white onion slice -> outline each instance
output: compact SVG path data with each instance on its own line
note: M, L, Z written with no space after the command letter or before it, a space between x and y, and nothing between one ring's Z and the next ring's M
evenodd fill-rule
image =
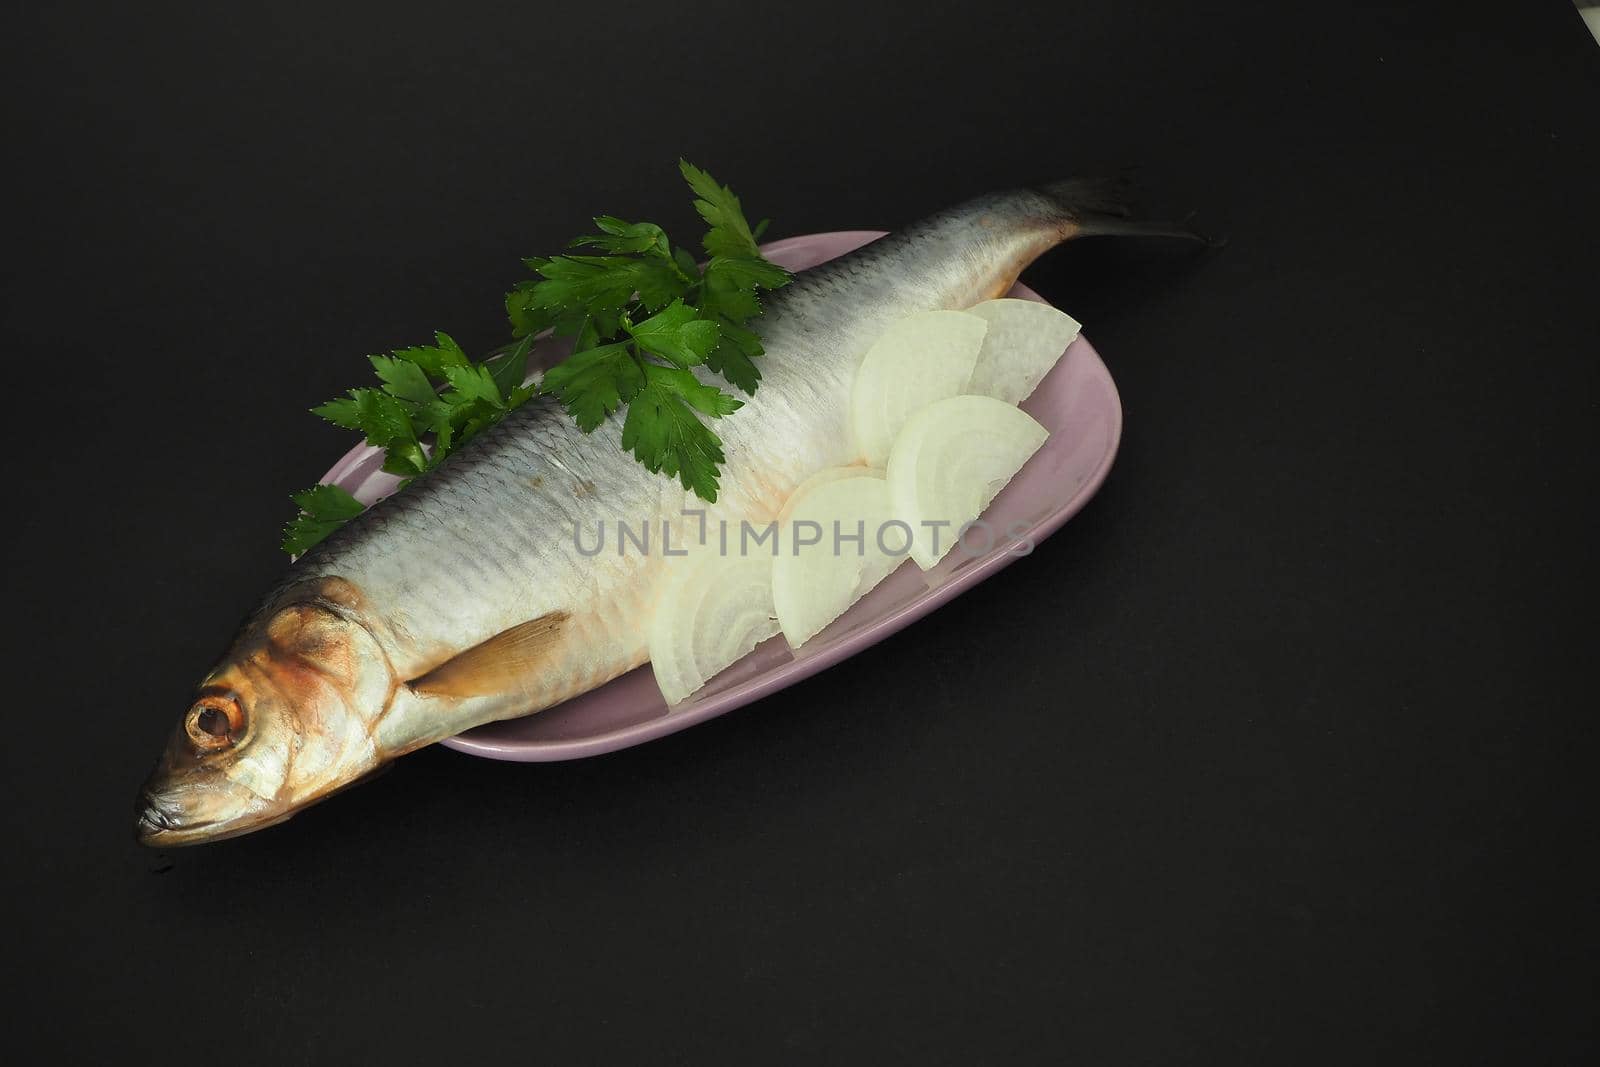
M1075 319L1052 306L1034 301L1008 298L985 301L967 310L987 321L988 328L966 392L991 396L1011 404L1017 404L1030 395L1079 334L1081 326Z
M792 648L799 648L885 578L902 562L905 552L893 556L882 549L883 542L893 549L903 549L904 533L897 528L883 529L893 516L884 474L859 468L837 468L847 473L825 480L814 479L791 499L772 573L773 602L781 629Z
M717 674L754 649L757 644L778 632L771 596L772 555L763 552L723 555L710 543L685 556L667 558L664 589L651 623L648 652L659 688L669 705L680 703Z
M988 324L983 318L961 311L938 310L912 314L893 323L865 354L855 376L851 398L852 428L857 448L869 466L883 468L895 437L907 418L927 404L966 391Z
M804 498L809 491L817 486L843 478L873 475L884 478L884 472L860 464L856 465L824 468L801 482L792 492L781 509L776 520L780 527L787 522L796 502Z
M896 440L888 462L887 482L894 515L912 527L911 555L924 570L933 567L952 548L963 526L979 517L989 502L1044 442L1048 433L1036 420L1011 405L988 396L966 395L935 402L911 417Z

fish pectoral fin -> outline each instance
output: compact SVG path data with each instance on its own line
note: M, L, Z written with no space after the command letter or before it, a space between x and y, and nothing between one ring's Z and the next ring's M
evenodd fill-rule
M462 652L407 683L410 689L422 695L460 698L500 694L523 687L559 640L569 619L568 612L555 611L508 629Z

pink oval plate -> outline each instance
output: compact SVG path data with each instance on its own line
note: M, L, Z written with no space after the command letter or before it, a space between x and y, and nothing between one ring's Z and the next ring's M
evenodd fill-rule
M983 517L992 530L1026 530L1015 540L1000 538L982 555L955 550L926 574L909 561L800 650L792 653L781 636L771 638L711 681L691 698L669 710L646 664L594 690L534 715L488 724L442 742L457 751L499 760L537 762L578 758L610 752L670 734L735 709L806 678L886 638L1027 553L1015 546L1038 543L1079 510L1102 484L1114 459L1123 423L1119 397L1108 370L1090 344L1080 336L1022 406L1051 433L1045 444L991 504ZM792 270L802 270L830 260L883 235L882 231L844 231L792 237L763 246L766 256ZM394 490L398 479L381 471L378 451L362 443L345 455L321 480L341 486L368 504ZM565 354L557 344L539 344L529 366L547 366ZM1044 302L1038 294L1019 283L1009 295Z

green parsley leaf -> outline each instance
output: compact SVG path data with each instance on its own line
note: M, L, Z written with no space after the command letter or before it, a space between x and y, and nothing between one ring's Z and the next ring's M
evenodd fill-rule
M700 317L698 311L677 300L653 316L635 325L625 325L626 332L647 351L659 356L680 367L699 365L717 344L720 335L717 323Z
M415 364L436 380L443 380L445 368L449 366L467 366L470 361L461 346L445 332L435 332L436 346L419 346L397 350L392 356Z
M697 197L694 206L710 229L703 239L703 248L713 256L758 257L759 251L755 238L743 214L739 200L728 187L719 185L708 173L680 158L679 170Z
M281 546L286 553L297 556L305 553L363 510L364 506L346 491L334 485L321 484L291 495L301 512L285 528Z
M666 234L660 227L648 222L631 223L613 216L598 216L593 221L603 234L578 237L568 244L569 248L588 246L615 253L638 253L647 252L653 255L670 256L670 245Z
M400 475L408 479L424 472L430 468L429 457L416 438L392 441L384 449L385 459L381 469L389 473Z
M514 322L533 324L546 319L558 334L581 336L586 325L592 323L598 336L611 337L619 331L624 309L636 295L646 311L655 311L685 294L695 278L686 275L672 258L657 256L638 258L626 256L567 256L529 261L543 278L524 291L514 291L508 305Z
M683 487L709 502L716 502L719 488L719 469L725 458L719 438L696 416L696 410L716 418L734 412L742 403L712 386L703 385L689 371L645 364L646 381L644 387L629 403L620 442L650 471L677 476Z
M361 431L369 443L381 448L397 437L410 433L410 422L406 411L395 398L378 389L362 388L349 391L347 398L338 398L311 410L316 414L341 427Z
M358 399L359 390L352 390L348 396L335 399L317 407L310 409L312 413L341 428L355 430L362 429L360 406Z
M575 354L546 372L541 384L543 390L554 394L585 433L592 432L622 405L630 402L645 384L645 372L624 344L618 343L589 349Z
M518 338L529 337L555 325L557 315L538 305L532 291L537 283L531 279L519 282L505 297L506 314L512 326L512 336Z
M383 390L364 388L350 391L347 398L340 398L311 410L336 425L361 431L368 443L386 451L384 470L404 475L414 475L426 468L427 458L421 447L406 404Z
M394 357L373 355L369 357L378 377L384 383L383 390L397 399L419 405L427 405L435 399L435 390L425 371L414 362Z
M753 360L764 352L757 335L741 324L761 313L758 291L780 287L793 279L788 271L764 260L745 257L715 257L708 265L705 272L699 309L719 324L721 342L707 357L706 364L744 392L753 394L759 383L760 373Z
M789 271L758 256L717 256L707 265L706 278L717 277L721 285L746 291L777 289L789 283L793 278Z
M627 304L636 287L635 268L639 261L625 256L557 256L544 261L538 270L545 280L536 284L531 291L538 306L554 310L572 308L588 310L592 315L596 310L617 311Z
M446 367L445 377L453 390L444 396L445 402L460 406L477 400L494 408L505 408L505 401L489 369L481 365L470 365L463 367Z
M762 355L764 350L756 334L726 317L719 317L720 342L707 356L706 366L722 376L746 394L753 394L759 386L761 373L754 359Z

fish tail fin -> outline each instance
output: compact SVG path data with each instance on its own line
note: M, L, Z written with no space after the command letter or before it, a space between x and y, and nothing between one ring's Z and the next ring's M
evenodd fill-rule
M1141 215L1134 197L1134 184L1126 175L1115 178L1075 178L1048 183L1035 187L1035 191L1047 197L1077 227L1074 236L1127 236L1172 238L1197 241L1214 247L1221 243L1191 226L1188 219L1178 222L1146 219Z

